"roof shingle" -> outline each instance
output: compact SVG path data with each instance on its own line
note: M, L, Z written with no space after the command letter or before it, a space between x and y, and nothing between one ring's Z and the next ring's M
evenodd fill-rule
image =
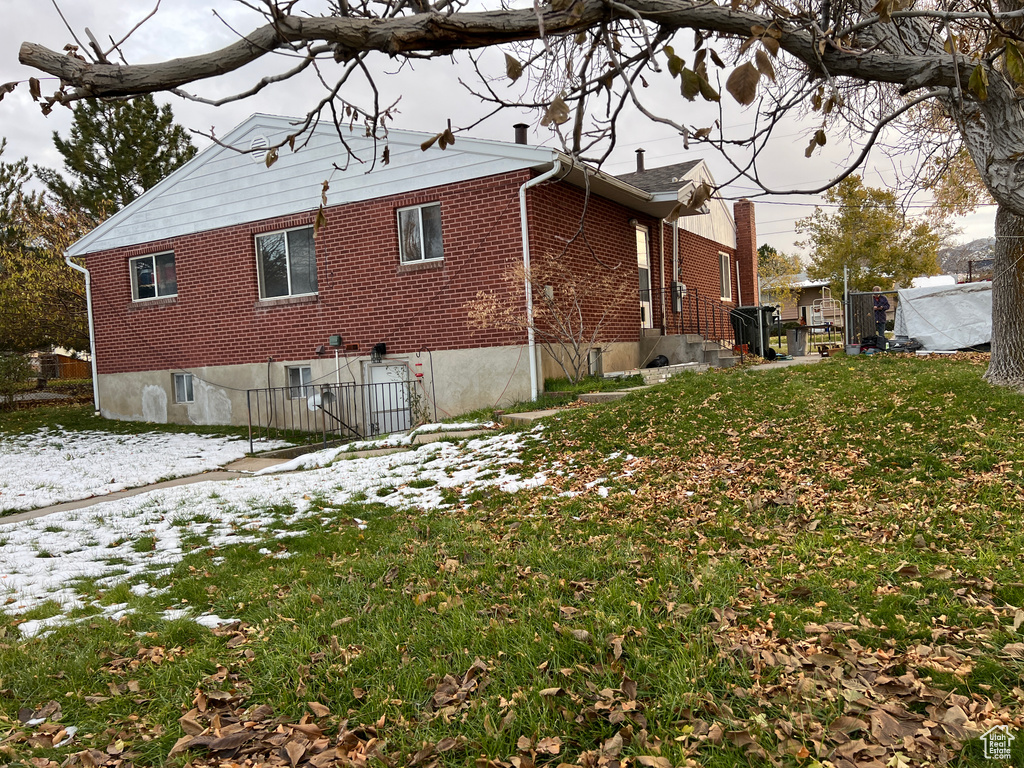
M676 191L686 183L685 176L702 161L692 160L686 162L620 175L616 178L635 187L650 193Z

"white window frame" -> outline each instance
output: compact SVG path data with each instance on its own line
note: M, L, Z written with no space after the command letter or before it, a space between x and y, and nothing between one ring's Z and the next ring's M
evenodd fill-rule
M296 293L293 288L292 281L292 273L288 234L292 232L307 230L312 234L314 228L310 226L302 226L256 234L254 240L257 267L257 277L259 296L261 300L270 300L290 298L297 296L316 296L319 292L315 238L311 238L313 243L313 276L316 286L313 291L302 293ZM282 234L285 248L285 261L287 284L287 293L270 296L265 295L265 286L264 269L260 246L260 240Z
M305 399L313 394L311 365L296 365L294 366L286 366L286 372L288 391L288 399Z
M194 402L194 392L193 375L190 373L173 373L174 402L178 404L189 404Z
M721 297L722 301L732 301L733 295L732 287L731 264L731 259L728 253L723 252L719 252L720 266L720 275Z
M429 208L437 208L440 222L441 202L431 202L418 205L404 207L396 209L396 222L398 235L400 263L404 265L409 264L427 263L443 261L444 255L443 224L441 225L439 235L441 240L440 245L441 256L431 258L427 258L427 247L423 222L423 210ZM418 216L417 220L420 236L420 248L418 254L406 254L402 232L402 214L416 210Z
M132 295L132 301L141 302L174 297L178 296L176 270L176 259L173 251L165 251L157 253L149 254L143 256L133 257L128 260ZM158 278L157 266L156 261L158 257L170 256L174 265L175 279L173 292L169 291L161 293L161 284ZM149 261L152 274L154 295L147 297L140 297L140 286L138 280L138 273L137 264L144 261Z
M641 327L647 329L653 329L653 294L650 249L651 232L648 226L640 224L634 225L637 249L639 301L641 313ZM646 271L646 287L641 277L641 271Z

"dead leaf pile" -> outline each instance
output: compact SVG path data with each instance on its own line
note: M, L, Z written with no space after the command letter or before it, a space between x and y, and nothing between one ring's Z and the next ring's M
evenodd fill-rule
M62 715L62 709L59 702L52 700L35 709L24 707L18 711L18 723L32 729L31 733L24 730L13 730L0 744L0 755L14 758L18 758L20 745L36 749L48 749L70 740L71 736L60 722Z
M335 738L328 737L328 729L334 731L330 708L318 702L308 702L309 712L296 721L283 717L274 717L273 709L266 704L245 708L243 697L229 692L199 690L196 694L193 708L178 720L186 734L176 742L168 756L173 757L187 751L197 755L188 763L194 768L240 764L305 768L329 768L335 766L364 766L374 757L384 758L378 753L381 743L377 735L377 727L359 725L349 730L347 720L340 720Z
M683 719L690 755L699 751L703 743L731 744L749 755L766 759L775 764L785 755L829 761L838 768L883 768L900 764L947 764L967 741L995 725L1006 724L1021 728L1020 701L1010 708L977 693L970 697L931 687L925 673L932 669L964 675L971 665L964 652L948 646L917 646L902 654L888 649L872 650L851 639L842 642L829 632L856 628L852 623L839 627L809 624L805 630L813 639L792 640L762 626L754 630L720 621L714 638L726 663L748 665L755 683L748 689L735 688L734 697L759 711L781 713L771 718L763 714L746 719L736 716L729 703L701 701L699 716L690 711Z
M448 720L471 706L471 697L482 692L489 683L487 664L477 658L466 672L460 676L446 674L439 682L428 678L428 684L435 684L435 689L426 708L436 716Z

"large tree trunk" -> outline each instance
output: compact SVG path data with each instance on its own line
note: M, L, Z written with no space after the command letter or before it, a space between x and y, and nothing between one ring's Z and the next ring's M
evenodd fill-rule
M1005 206L999 205L995 225L996 236L993 287L991 362L985 377L990 383L1024 390L1024 218L1010 211Z

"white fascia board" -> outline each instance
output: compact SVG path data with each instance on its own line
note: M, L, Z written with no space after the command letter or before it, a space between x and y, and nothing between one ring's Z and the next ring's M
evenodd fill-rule
M228 150L215 144L200 151L191 159L103 222L69 247L65 253L73 258L94 251L90 246L148 205L157 196L173 189L184 179L188 177L194 168L204 163L212 156Z

